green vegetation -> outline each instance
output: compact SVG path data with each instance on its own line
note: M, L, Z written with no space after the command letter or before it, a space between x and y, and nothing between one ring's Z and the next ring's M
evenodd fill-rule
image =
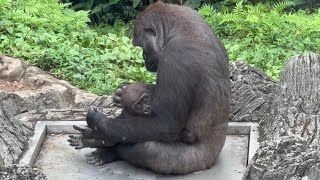
M103 24L107 23L112 24L116 22L120 19L127 22L135 18L138 13L147 6L157 1L155 0L60 0L60 2L72 4L70 8L76 10L84 10L89 11L89 13L92 24ZM245 5L255 5L259 3L264 3L267 5L280 5L285 6L287 11L294 12L299 9L306 9L311 12L317 9L320 5L320 0L163 0L164 2L168 2L172 3L181 4L197 9L206 4L210 4L213 8L219 11L232 11L236 4L241 3Z
M76 12L67 8L67 4L60 4L55 0L17 0L15 3L10 0L0 0L0 54L4 54L25 59L45 70L49 71L59 77L70 81L78 87L99 94L111 93L116 86L123 82L138 81L149 82L154 80L154 76L146 71L143 61L140 49L133 47L129 38L123 34L128 32L123 23L116 24L117 29L112 27L100 28L97 32L86 25L89 20L85 11L80 11Z
M260 4L254 6L250 5L243 6L240 2L231 12L218 12L210 6L203 6L199 11L204 17L209 24L224 42L229 54L231 60L245 60L249 63L264 70L267 74L277 79L281 70L289 57L298 54L306 52L313 52L320 53L320 10L313 14L308 14L302 10L294 14L281 12L287 5L276 5L270 7Z
M92 23L95 24L100 23L104 24L106 23L113 24L119 20L120 19L126 22L135 18L135 17L138 13L138 11L141 11L143 7L141 0L59 0L64 3L68 3L72 4L70 8L76 10L84 10L89 11L90 18Z
M18 58L22 58L59 77L69 81L78 87L99 94L105 94L113 92L114 88L123 82L130 82L134 81L151 82L155 81L155 75L146 71L141 54L141 49L133 47L131 43L132 26L133 22L124 23L120 21L121 17L112 16L115 23L111 26L106 24L90 27L90 18L104 18L103 14L107 9L96 11L96 17L92 17L93 11L73 11L70 7L77 9L74 4L62 4L57 0L0 0L0 55L4 54ZM294 55L309 51L320 53L320 10L314 9L313 13L309 10L300 10L294 13L288 13L287 9L297 5L287 1L269 1L268 5L252 1L226 0L219 2L220 10L216 4L205 5L200 8L199 12L224 42L231 60L244 60L253 65L262 69L274 78L278 78L279 73L288 58ZM78 4L78 9L85 9L90 10L97 5L98 0L93 3L83 7ZM228 6L221 6L222 3L229 3L233 4ZM125 1L130 4L134 1ZM101 0L100 5L105 2Z

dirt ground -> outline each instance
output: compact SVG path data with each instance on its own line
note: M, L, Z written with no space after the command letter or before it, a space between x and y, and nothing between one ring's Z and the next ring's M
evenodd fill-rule
M29 88L27 84L23 82L19 82L15 81L13 82L5 81L0 79L0 91L11 92L22 91L27 90L31 90L31 88Z

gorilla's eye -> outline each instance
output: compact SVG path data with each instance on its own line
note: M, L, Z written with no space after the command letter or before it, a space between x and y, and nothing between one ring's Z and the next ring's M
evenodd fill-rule
M151 28L145 28L144 31L153 35L153 36L157 36L156 35L155 31Z
M148 98L146 95L145 97L143 97L142 101L145 102L149 99Z
M136 104L136 108L139 109L141 108L141 104Z

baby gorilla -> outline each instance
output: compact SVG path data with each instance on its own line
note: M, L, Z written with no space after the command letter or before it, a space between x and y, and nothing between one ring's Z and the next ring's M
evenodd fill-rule
M123 88L123 92L122 96L121 103L123 107L123 111L122 112L118 118L129 118L133 116L145 116L150 115L152 114L151 103L151 98L150 93L147 86L143 83L135 82L136 83L129 84ZM196 141L196 134L188 130L184 129L181 135L181 139L180 140L185 143L192 144Z
M122 88L123 92L122 99L121 97L121 102L123 109L120 115L115 119L125 118L129 118L135 116L147 116L152 114L150 93L147 86L143 83L135 82L127 85ZM70 143L70 145L75 147L75 149L81 149L87 147L95 148L102 147L106 147L103 139L101 135L96 134L94 130L87 128L83 128L78 126L74 126L74 130L75 129L82 132L82 136L70 135L68 140ZM188 130L184 129L181 135L180 141L186 143L191 144L195 143L197 138L195 134ZM99 111L96 108L95 111Z
M129 84L123 88L123 93L122 97L121 102L123 108L122 112L118 118L126 118L134 116L145 116L150 115L152 114L151 105L151 101L150 94L148 88L145 84L137 82L131 84Z

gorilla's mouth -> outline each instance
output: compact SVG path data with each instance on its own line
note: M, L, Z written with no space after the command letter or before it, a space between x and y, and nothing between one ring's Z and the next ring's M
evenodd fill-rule
M154 65L154 63L149 61L145 61L145 63L147 70L149 70L151 72L156 72L157 71L157 67L155 63Z
M150 115L151 113L151 111L144 111L143 113L146 115Z
M143 57L145 62L145 65L148 71L152 72L156 72L157 70L157 64L153 62L153 60L149 58L151 56L147 56L146 53L143 53Z

